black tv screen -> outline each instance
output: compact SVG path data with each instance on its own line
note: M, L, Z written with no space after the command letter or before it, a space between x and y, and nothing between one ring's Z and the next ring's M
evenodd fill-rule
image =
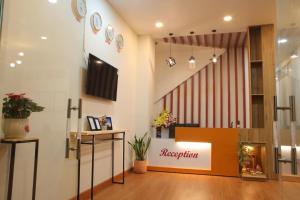
M87 84L86 93L89 95L100 97L111 100L116 101L117 97L118 74L118 69L117 69L104 61L91 54L89 54L88 66L87 75Z

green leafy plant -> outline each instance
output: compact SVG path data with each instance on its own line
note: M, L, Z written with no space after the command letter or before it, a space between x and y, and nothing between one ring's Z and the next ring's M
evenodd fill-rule
M135 135L134 138L134 143L128 142L130 146L131 146L135 153L136 160L143 161L145 160L147 151L148 151L151 141L151 137L147 136L149 134L145 133L144 136L139 138Z
M40 112L44 110L44 107L38 105L30 99L26 97L24 93L23 94L19 94L9 93L3 100L3 106L2 111L4 119L5 118L24 119L28 118L32 112Z

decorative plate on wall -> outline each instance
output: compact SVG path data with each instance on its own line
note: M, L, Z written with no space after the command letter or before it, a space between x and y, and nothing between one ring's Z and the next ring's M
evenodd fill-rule
M123 36L122 34L118 34L116 37L116 45L119 52L121 49L123 49L124 45L124 41Z
M112 26L110 25L109 24L106 28L105 32L106 42L110 44L111 42L114 38L114 30Z
M73 0L72 3L73 11L75 12L76 18L80 20L81 18L85 17L86 13L87 13L87 9L86 2L85 0Z
M100 30L102 26L102 19L99 13L97 12L96 12L92 14L91 19L91 26L94 31L95 32L101 31Z

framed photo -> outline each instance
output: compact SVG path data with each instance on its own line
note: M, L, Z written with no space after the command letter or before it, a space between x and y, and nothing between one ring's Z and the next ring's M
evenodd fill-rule
M94 118L94 117L91 116L87 116L87 118L89 125L91 131L96 131L97 130L96 125Z
M112 130L113 128L112 124L112 120L111 117L106 117L106 122L107 130Z
M96 130L101 130L101 127L99 118L95 117L94 120L96 128Z

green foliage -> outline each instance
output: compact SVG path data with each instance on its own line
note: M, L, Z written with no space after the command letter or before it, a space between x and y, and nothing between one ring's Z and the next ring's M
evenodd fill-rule
M246 145L242 143L240 143L239 148L239 160L240 166L246 165L245 164L249 159L249 151Z
M149 148L151 141L151 137L147 137L146 138L147 134L146 132L145 135L143 137L137 138L138 137L134 136L134 143L128 142L134 151L135 152L136 160L143 161L145 160L146 154Z
M32 112L40 112L44 110L44 107L42 107L38 105L30 99L23 96L26 94L15 95L17 94L15 94L11 93L6 95L9 97L5 97L3 100L3 106L2 110L3 116L4 118L8 118L25 119L29 117Z

